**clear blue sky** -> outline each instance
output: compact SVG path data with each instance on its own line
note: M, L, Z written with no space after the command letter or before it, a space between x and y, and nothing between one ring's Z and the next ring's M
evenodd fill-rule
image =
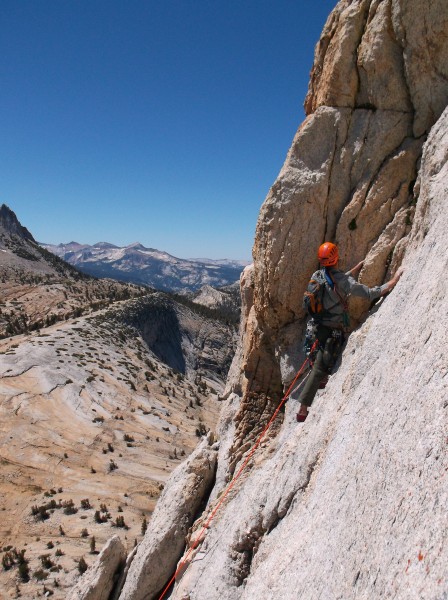
M136 241L181 257L250 258L258 210L281 167L297 127L304 118L303 105L316 42L335 0L26 0L0 0L0 68L2 84L0 98L0 203L8 204L39 241L56 243L74 240L87 244L105 240L121 246Z

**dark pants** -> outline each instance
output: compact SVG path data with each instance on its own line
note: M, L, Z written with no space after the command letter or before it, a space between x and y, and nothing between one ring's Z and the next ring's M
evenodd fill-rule
M332 329L323 325L319 325L317 331L317 338L319 343L317 355L311 372L306 381L299 397L299 402L307 406L311 406L315 395L320 385L329 374L334 366L341 351L344 340L342 331ZM333 332L335 332L336 338Z

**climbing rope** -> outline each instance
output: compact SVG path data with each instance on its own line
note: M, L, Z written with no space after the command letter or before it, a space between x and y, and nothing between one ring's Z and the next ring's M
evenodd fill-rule
M304 372L307 365L310 361L310 356L319 343L317 339L313 345L308 356L298 371L272 416L260 435L236 474L232 479L222 495L217 505L213 510L194 541L186 555L179 565L173 576L165 587L158 600L163 600L166 594L178 575L185 567L190 556L198 546L204 539L211 522L226 498L236 483L258 447L286 401L291 393L295 392L298 388L293 389L295 384Z

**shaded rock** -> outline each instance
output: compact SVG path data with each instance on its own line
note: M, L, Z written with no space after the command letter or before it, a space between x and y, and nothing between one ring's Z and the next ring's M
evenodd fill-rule
M190 301L185 305L181 296L176 296L177 300L162 292L155 292L143 299L138 300L109 313L108 318L128 324L140 334L152 352L161 360L175 370L190 377L205 376L215 380L218 386L224 381L231 363L236 343L236 326L219 319L214 314L204 315L196 304Z
M17 218L16 214L6 205L2 204L0 208L0 232L3 234L16 235L20 238L34 242L35 242L34 238L27 228L23 227Z
M243 271L240 278L241 310L241 317L240 321L238 343L236 349L227 377L227 381L224 395L226 396L233 392L238 393L242 393L244 362L243 356L247 355L247 348L243 348L244 342L252 337L248 335L248 331L251 326L251 320L250 316L253 308L253 289L254 285L253 278L253 265L248 265Z
M234 417L239 408L240 402L240 397L233 392L223 403L219 421L216 432L219 443L217 465L216 476L214 486L209 501L209 505L215 501L218 495L228 482L229 465L233 460L232 447L235 434L235 422Z
M175 571L176 564L185 546L185 540L189 529L214 480L217 455L217 451L211 447L212 438L209 434L185 462L180 465L171 475L161 496L149 523L145 538L140 544L127 576L120 598L122 600L139 600L152 598L164 586Z
M138 546L135 546L133 550L129 554L126 559L124 567L113 590L113 591L108 600L118 600L123 587L127 577L130 567L137 552Z
M67 600L108 600L110 594L114 585L114 577L118 570L124 562L126 557L126 551L121 541L119 536L113 536L107 543L101 552L95 564L86 571L80 579L76 586L68 595Z

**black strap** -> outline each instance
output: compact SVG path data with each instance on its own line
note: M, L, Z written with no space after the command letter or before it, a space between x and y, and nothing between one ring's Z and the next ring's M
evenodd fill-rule
M327 272L329 277L331 280L333 284L334 288L334 290L339 299L339 301L342 305L345 311L348 311L348 304L347 300L343 298L339 292L338 288L335 281L334 280L331 276L330 272ZM337 302L336 304L331 307L332 308L338 304Z

